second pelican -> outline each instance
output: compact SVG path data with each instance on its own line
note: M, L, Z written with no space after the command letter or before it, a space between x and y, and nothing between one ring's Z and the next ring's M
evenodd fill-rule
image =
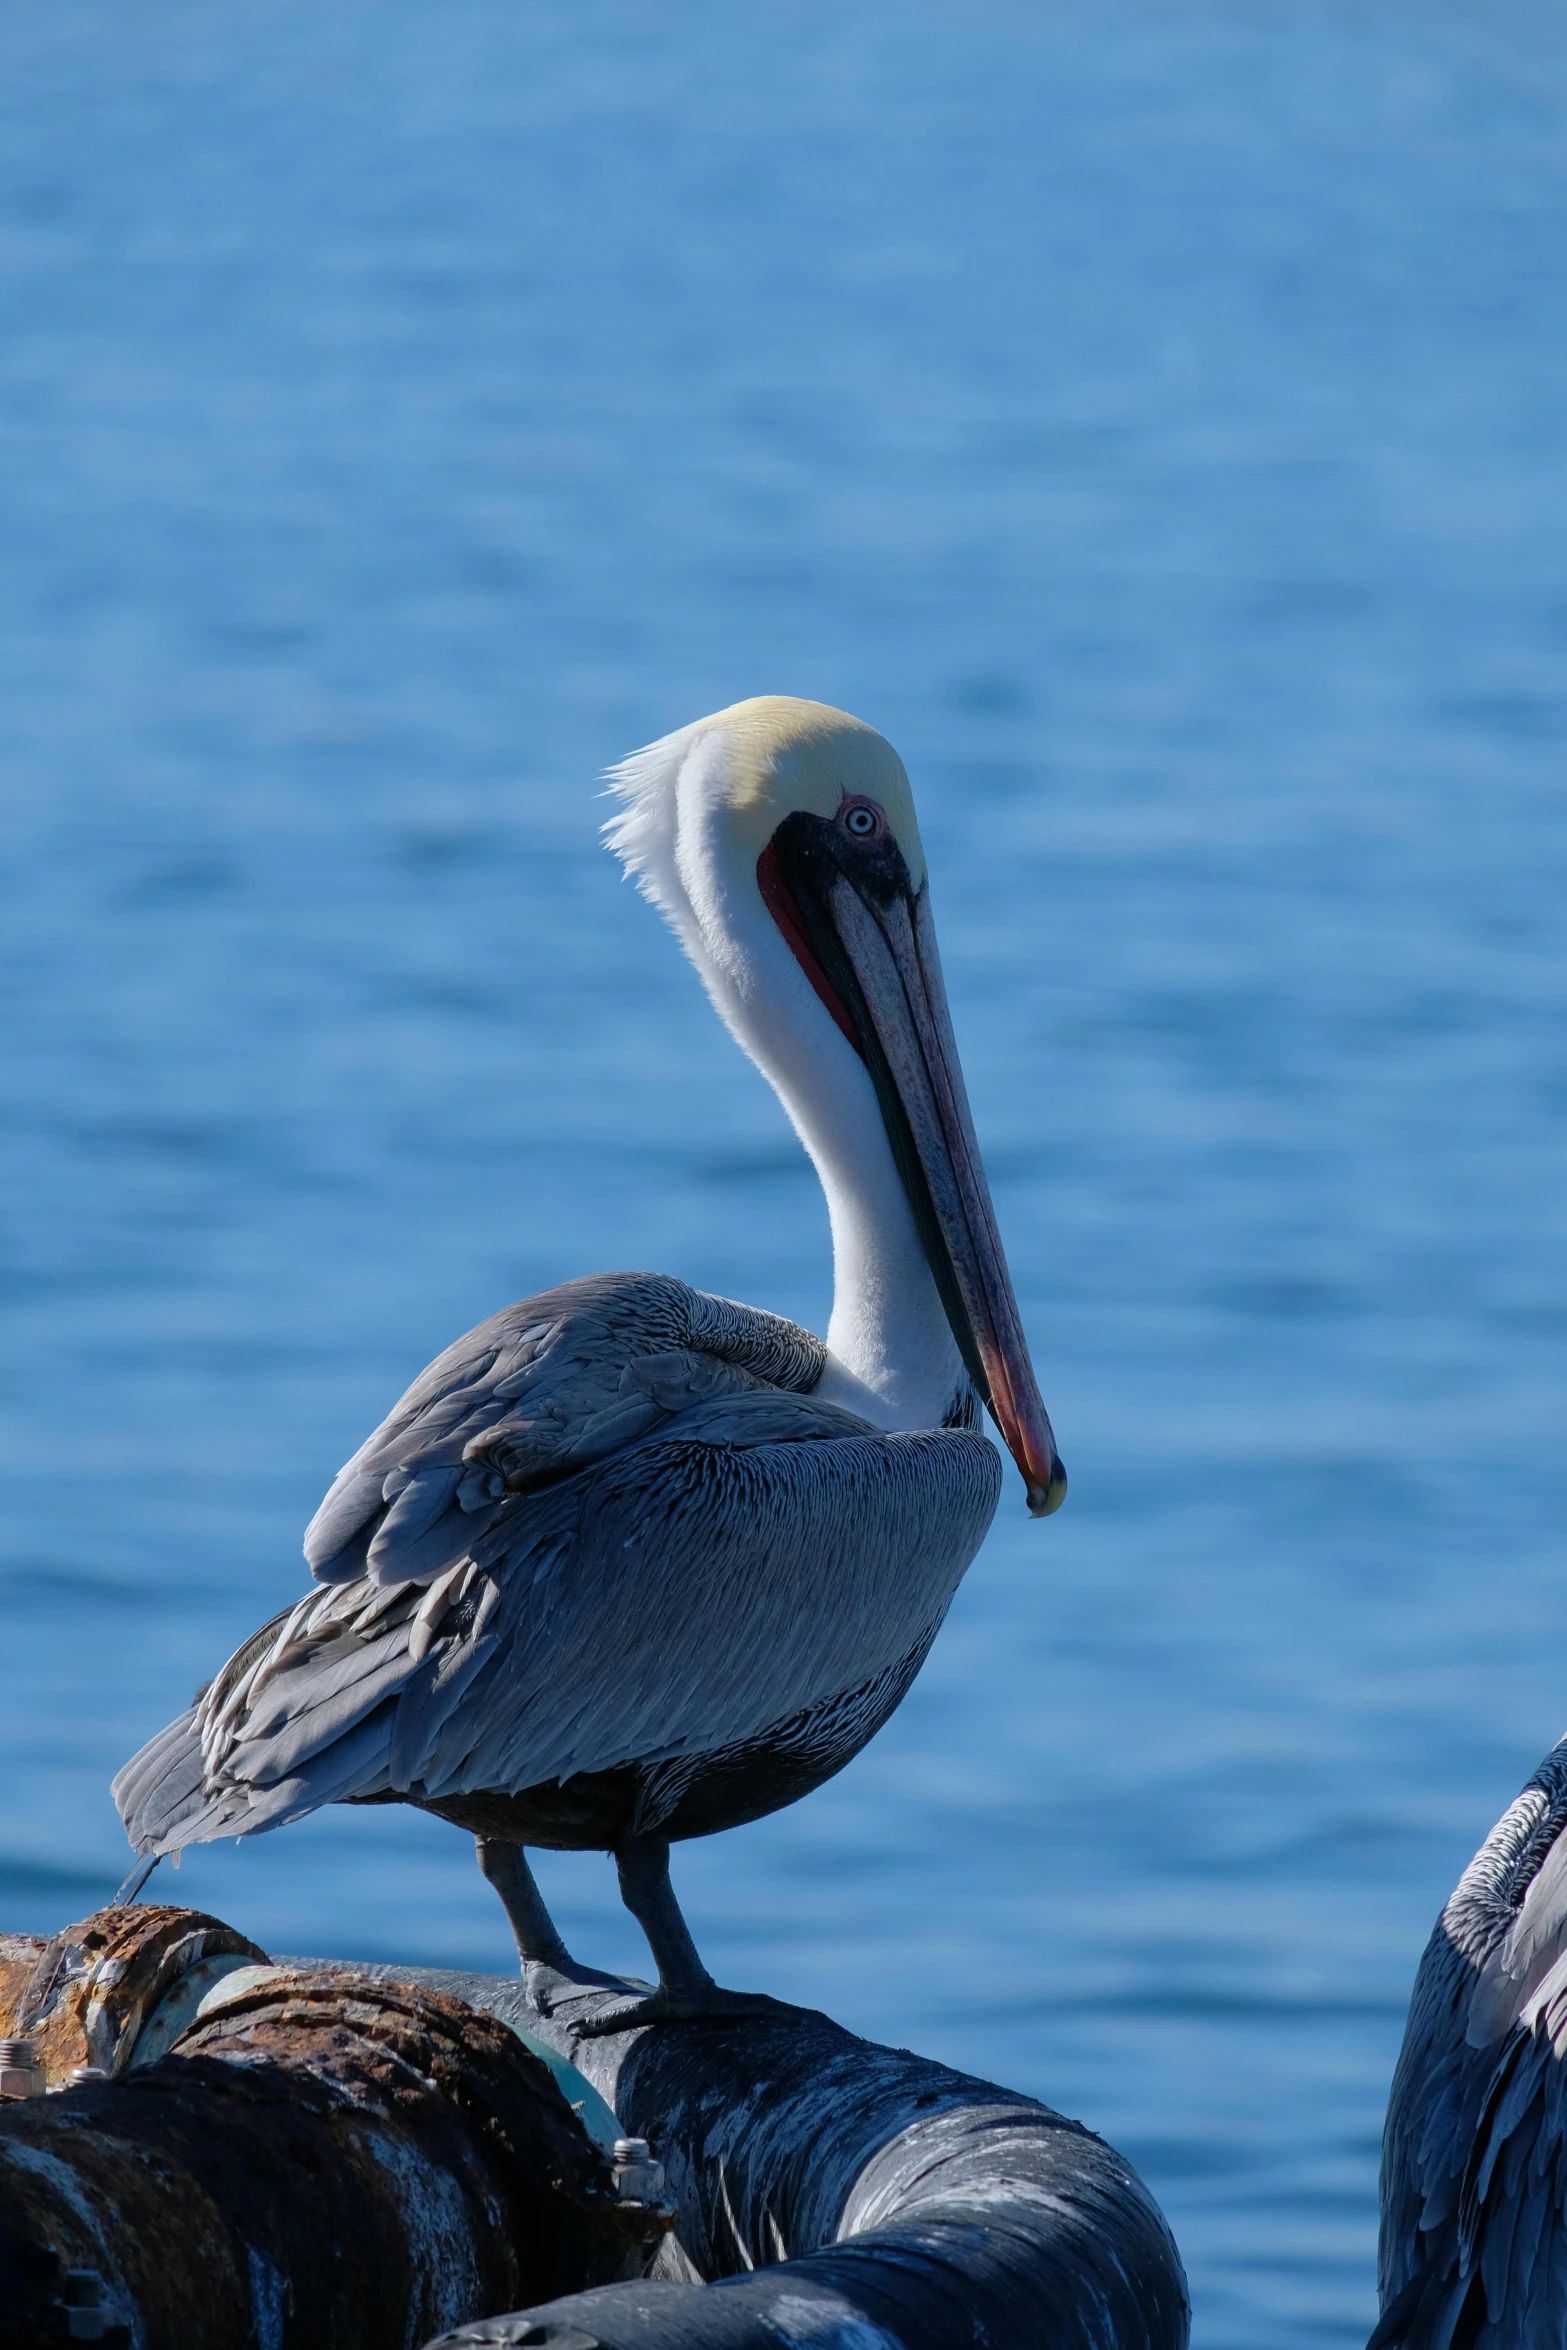
M823 704L764 696L694 723L622 763L609 842L674 928L729 1028L777 1090L824 1183L832 1231L836 1291L826 1342L787 1320L646 1273L590 1276L505 1308L438 1356L339 1474L304 1537L315 1588L249 1638L177 1721L154 1737L117 1775L114 1795L139 1853L279 1827L328 1802L412 1802L469 1831L510 1916L532 1998L546 2007L592 1977L571 1962L526 1866L524 1846L609 1849L658 1966L658 1990L597 2018L596 2030L734 2006L703 1968L669 1884L668 1844L756 1819L814 1789L862 1749L909 1689L995 1511L1001 1464L976 1423L983 1403L1017 1464L1036 1516L1058 1507L1066 1482L1027 1353L952 1039L914 806L902 762L879 732Z

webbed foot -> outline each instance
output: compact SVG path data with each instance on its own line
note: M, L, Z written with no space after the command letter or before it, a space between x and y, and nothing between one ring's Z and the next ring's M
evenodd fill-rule
M677 2021L704 2020L719 2021L736 2017L792 2012L767 1994L728 1991L709 1981L702 1987L678 1992L663 1984L647 1996L619 2002L569 2025L575 2037L609 2036L643 2026Z
M524 1959L521 1972L528 2002L543 2016L549 2017L604 1990L624 1992L629 1987L626 1978L579 1966L567 1957L563 1963L537 1959Z

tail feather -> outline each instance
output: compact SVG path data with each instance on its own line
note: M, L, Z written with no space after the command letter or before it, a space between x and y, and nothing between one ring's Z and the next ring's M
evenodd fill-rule
M118 1773L111 1789L134 1851L160 1855L226 1835L253 1835L292 1823L325 1804L347 1796L380 1793L389 1785L386 1763L394 1702L383 1701L373 1714L306 1759L293 1774L261 1784L222 1773L210 1780L205 1774L196 1707L155 1735Z
M187 1816L202 1805L203 1762L195 1706L150 1739L117 1773L110 1788L133 1848L142 1853L168 1850L186 1839L174 1833Z

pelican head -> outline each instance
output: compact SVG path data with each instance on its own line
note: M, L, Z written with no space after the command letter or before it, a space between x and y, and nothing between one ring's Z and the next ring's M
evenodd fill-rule
M774 1085L821 1174L833 1227L837 1289L828 1347L888 1426L934 1425L941 1417L941 1381L958 1377L952 1344L1024 1477L1031 1512L1046 1516L1065 1498L1066 1479L1030 1360L978 1147L947 1007L913 798L901 759L881 734L848 714L815 702L769 695L741 702L633 754L610 774L623 808L606 830L610 844L675 929L727 1024Z

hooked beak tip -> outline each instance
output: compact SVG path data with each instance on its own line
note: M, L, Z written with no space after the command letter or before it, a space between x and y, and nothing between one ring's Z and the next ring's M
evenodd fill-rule
M1061 1506L1067 1495L1067 1477L1063 1464L1057 1458L1053 1464L1047 1483L1043 1485L1030 1483L1027 1498L1030 1515L1040 1519L1051 1515Z

